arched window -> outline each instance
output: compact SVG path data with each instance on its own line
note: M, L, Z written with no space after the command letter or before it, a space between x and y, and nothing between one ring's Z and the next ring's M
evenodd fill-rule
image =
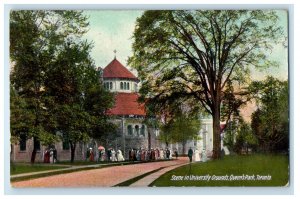
M62 146L63 150L69 150L70 148L69 138L67 134L65 133L63 133L63 135Z
M113 85L111 81L110 84L110 90L112 90Z
M135 127L136 135L139 136L139 126L137 124Z
M25 133L21 133L20 136L19 147L20 145L20 151L26 151L26 145L27 137Z
M129 90L129 82L127 82L127 90Z
M38 151L40 151L40 141L36 138L34 138L34 148Z
M145 136L145 125L142 125L141 131L141 135L144 136Z
M132 135L133 134L132 129L132 125L128 125L127 127L128 135Z
M123 90L123 82L121 82L120 85L120 89Z

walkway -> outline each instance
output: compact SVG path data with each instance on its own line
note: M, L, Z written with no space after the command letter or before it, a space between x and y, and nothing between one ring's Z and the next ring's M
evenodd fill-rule
M11 185L14 187L111 187L131 179L139 176L145 173L157 170L162 167L166 167L158 171L149 175L142 179L136 182L131 186L148 186L151 182L164 173L177 167L185 164L189 161L186 157L182 157L177 160L171 161L152 162L140 164L125 165L119 166L115 166L97 169L88 170L56 175L52 176L39 178L35 179L16 182L12 182ZM145 179L145 182L142 180Z
M166 168L160 170L141 179L130 185L130 187L146 187L150 185L151 183L162 175L169 171L170 171L176 168L184 165L188 164L190 163L182 163L184 164L173 165L175 166L170 166Z
M33 176L41 174L50 173L54 173L60 171L65 171L81 169L86 168L95 168L107 166L111 166L115 164L120 164L120 162L115 162L117 163L101 164L84 165L78 166L70 165L54 164L50 165L53 166L64 166L67 168L61 169L63 168L57 169L48 170L36 172L24 173L13 175L10 176L11 179L22 177ZM124 164L128 164L128 162L127 162Z

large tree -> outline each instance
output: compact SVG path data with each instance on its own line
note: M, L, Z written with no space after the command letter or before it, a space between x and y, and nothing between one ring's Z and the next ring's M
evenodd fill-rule
M224 96L223 92L229 81L234 84L238 83L243 84L249 77L250 67L254 66L258 68L266 67L275 64L269 61L266 55L272 47L272 43L278 39L282 32L277 23L278 17L275 11L239 10L220 10L170 11L146 11L137 21L133 37L134 39L133 48L134 54L129 60L129 64L138 70L142 85L141 93L151 99L158 99L163 100L183 98L194 98L196 102L202 105L206 111L212 115L213 121L213 158L220 158L220 108Z
M51 69L45 84L47 89L47 94L54 96L53 107L56 111L56 116L58 120L58 128L68 140L71 148L71 162L73 162L75 157L75 151L77 143L81 141L86 142L91 138L99 139L105 132L113 132L113 125L108 122L108 119L105 114L105 111L113 105L113 95L104 89L100 80L100 76L95 69L93 62L89 54L91 45L85 42L78 43L68 41L60 53L57 63L56 63Z

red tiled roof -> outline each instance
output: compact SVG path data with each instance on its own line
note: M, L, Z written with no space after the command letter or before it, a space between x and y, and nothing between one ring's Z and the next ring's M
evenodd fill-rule
M137 101L139 96L138 95L137 93L117 93L115 97L115 106L111 109L107 111L107 114L110 115L133 115L144 116L146 115L145 111L145 107L144 104L141 104Z
M103 78L122 78L138 80L138 78L134 75L126 68L116 59L115 59L111 62L104 68L103 73Z

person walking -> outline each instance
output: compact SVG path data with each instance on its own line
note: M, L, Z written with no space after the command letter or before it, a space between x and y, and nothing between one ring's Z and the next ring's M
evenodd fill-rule
M90 148L90 157L89 158L90 162L94 162L94 153L92 148Z
M117 152L117 160L120 161L124 161L124 158L122 154L122 151L119 149Z
M170 151L167 147L166 152L166 159L170 159Z
M196 147L195 151L195 155L194 153L195 158L194 158L196 162L199 162L200 160L200 153L198 149Z
M113 162L117 161L116 157L116 153L114 149L112 149L111 152L111 161Z
M177 160L178 158L178 152L176 148L174 154L175 152L175 156Z
M193 152L192 148L190 146L190 149L188 151L188 156L191 164L192 161L193 153Z
M111 161L111 149L110 147L107 151L107 161Z
M164 159L164 152L162 148L160 150L160 159Z

